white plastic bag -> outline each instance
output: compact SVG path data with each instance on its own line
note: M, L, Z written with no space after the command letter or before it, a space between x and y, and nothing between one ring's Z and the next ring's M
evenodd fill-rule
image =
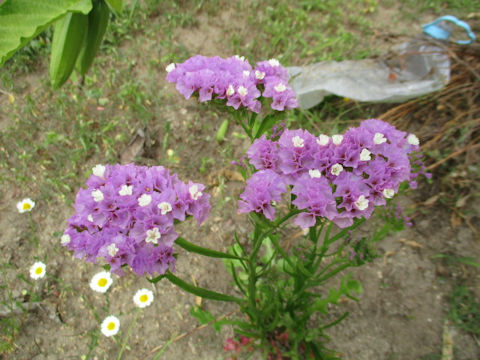
M350 60L338 62L332 61L326 61L302 67L291 67L287 69L291 77L290 84L296 93L301 108L306 109L313 107L322 101L325 96L333 94L355 100L373 102L401 102L442 89L449 82L450 74L450 62L446 49L423 38L415 39L392 48L390 52L380 59Z

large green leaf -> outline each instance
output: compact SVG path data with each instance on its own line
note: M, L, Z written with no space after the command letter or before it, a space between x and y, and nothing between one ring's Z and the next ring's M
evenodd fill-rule
M110 7L112 9L118 13L121 13L122 11L122 0L106 0L107 3Z
M0 66L19 49L27 44L33 38L44 30L48 26L68 12L80 12L84 14L88 14L92 8L92 0L44 0L40 1L24 0L7 0L0 3Z

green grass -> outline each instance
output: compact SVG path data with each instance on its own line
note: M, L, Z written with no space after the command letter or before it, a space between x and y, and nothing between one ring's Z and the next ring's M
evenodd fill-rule
M480 339L480 301L465 284L455 284L450 297L450 306L449 317L458 328L472 335L478 342Z

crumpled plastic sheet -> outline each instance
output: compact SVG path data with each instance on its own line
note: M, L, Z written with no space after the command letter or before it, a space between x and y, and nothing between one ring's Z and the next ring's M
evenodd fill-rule
M378 59L348 60L339 62L331 61L325 61L301 67L289 67L290 84L296 93L301 108L308 109L320 103L325 96L332 94L363 102L403 102L441 89L448 84L450 77L450 61L445 47L422 38L417 38L401 44L391 49L390 52Z

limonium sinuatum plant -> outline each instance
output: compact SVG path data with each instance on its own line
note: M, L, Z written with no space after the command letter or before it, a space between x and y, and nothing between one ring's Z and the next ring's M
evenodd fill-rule
M200 225L208 216L210 208L209 199L211 195L203 193L204 185L192 182L184 183L162 166L147 167L130 165L98 165L93 168L93 173L86 183L87 187L79 190L75 203L75 213L67 222L68 226L61 239L62 245L73 251L78 258L85 258L89 261L96 262L98 258L103 258L113 272L119 275L123 274L122 266L128 265L138 275L159 273L163 274L169 269L174 271L176 259L173 255L173 244L178 235L175 230L174 221L183 221L189 216L193 216Z

